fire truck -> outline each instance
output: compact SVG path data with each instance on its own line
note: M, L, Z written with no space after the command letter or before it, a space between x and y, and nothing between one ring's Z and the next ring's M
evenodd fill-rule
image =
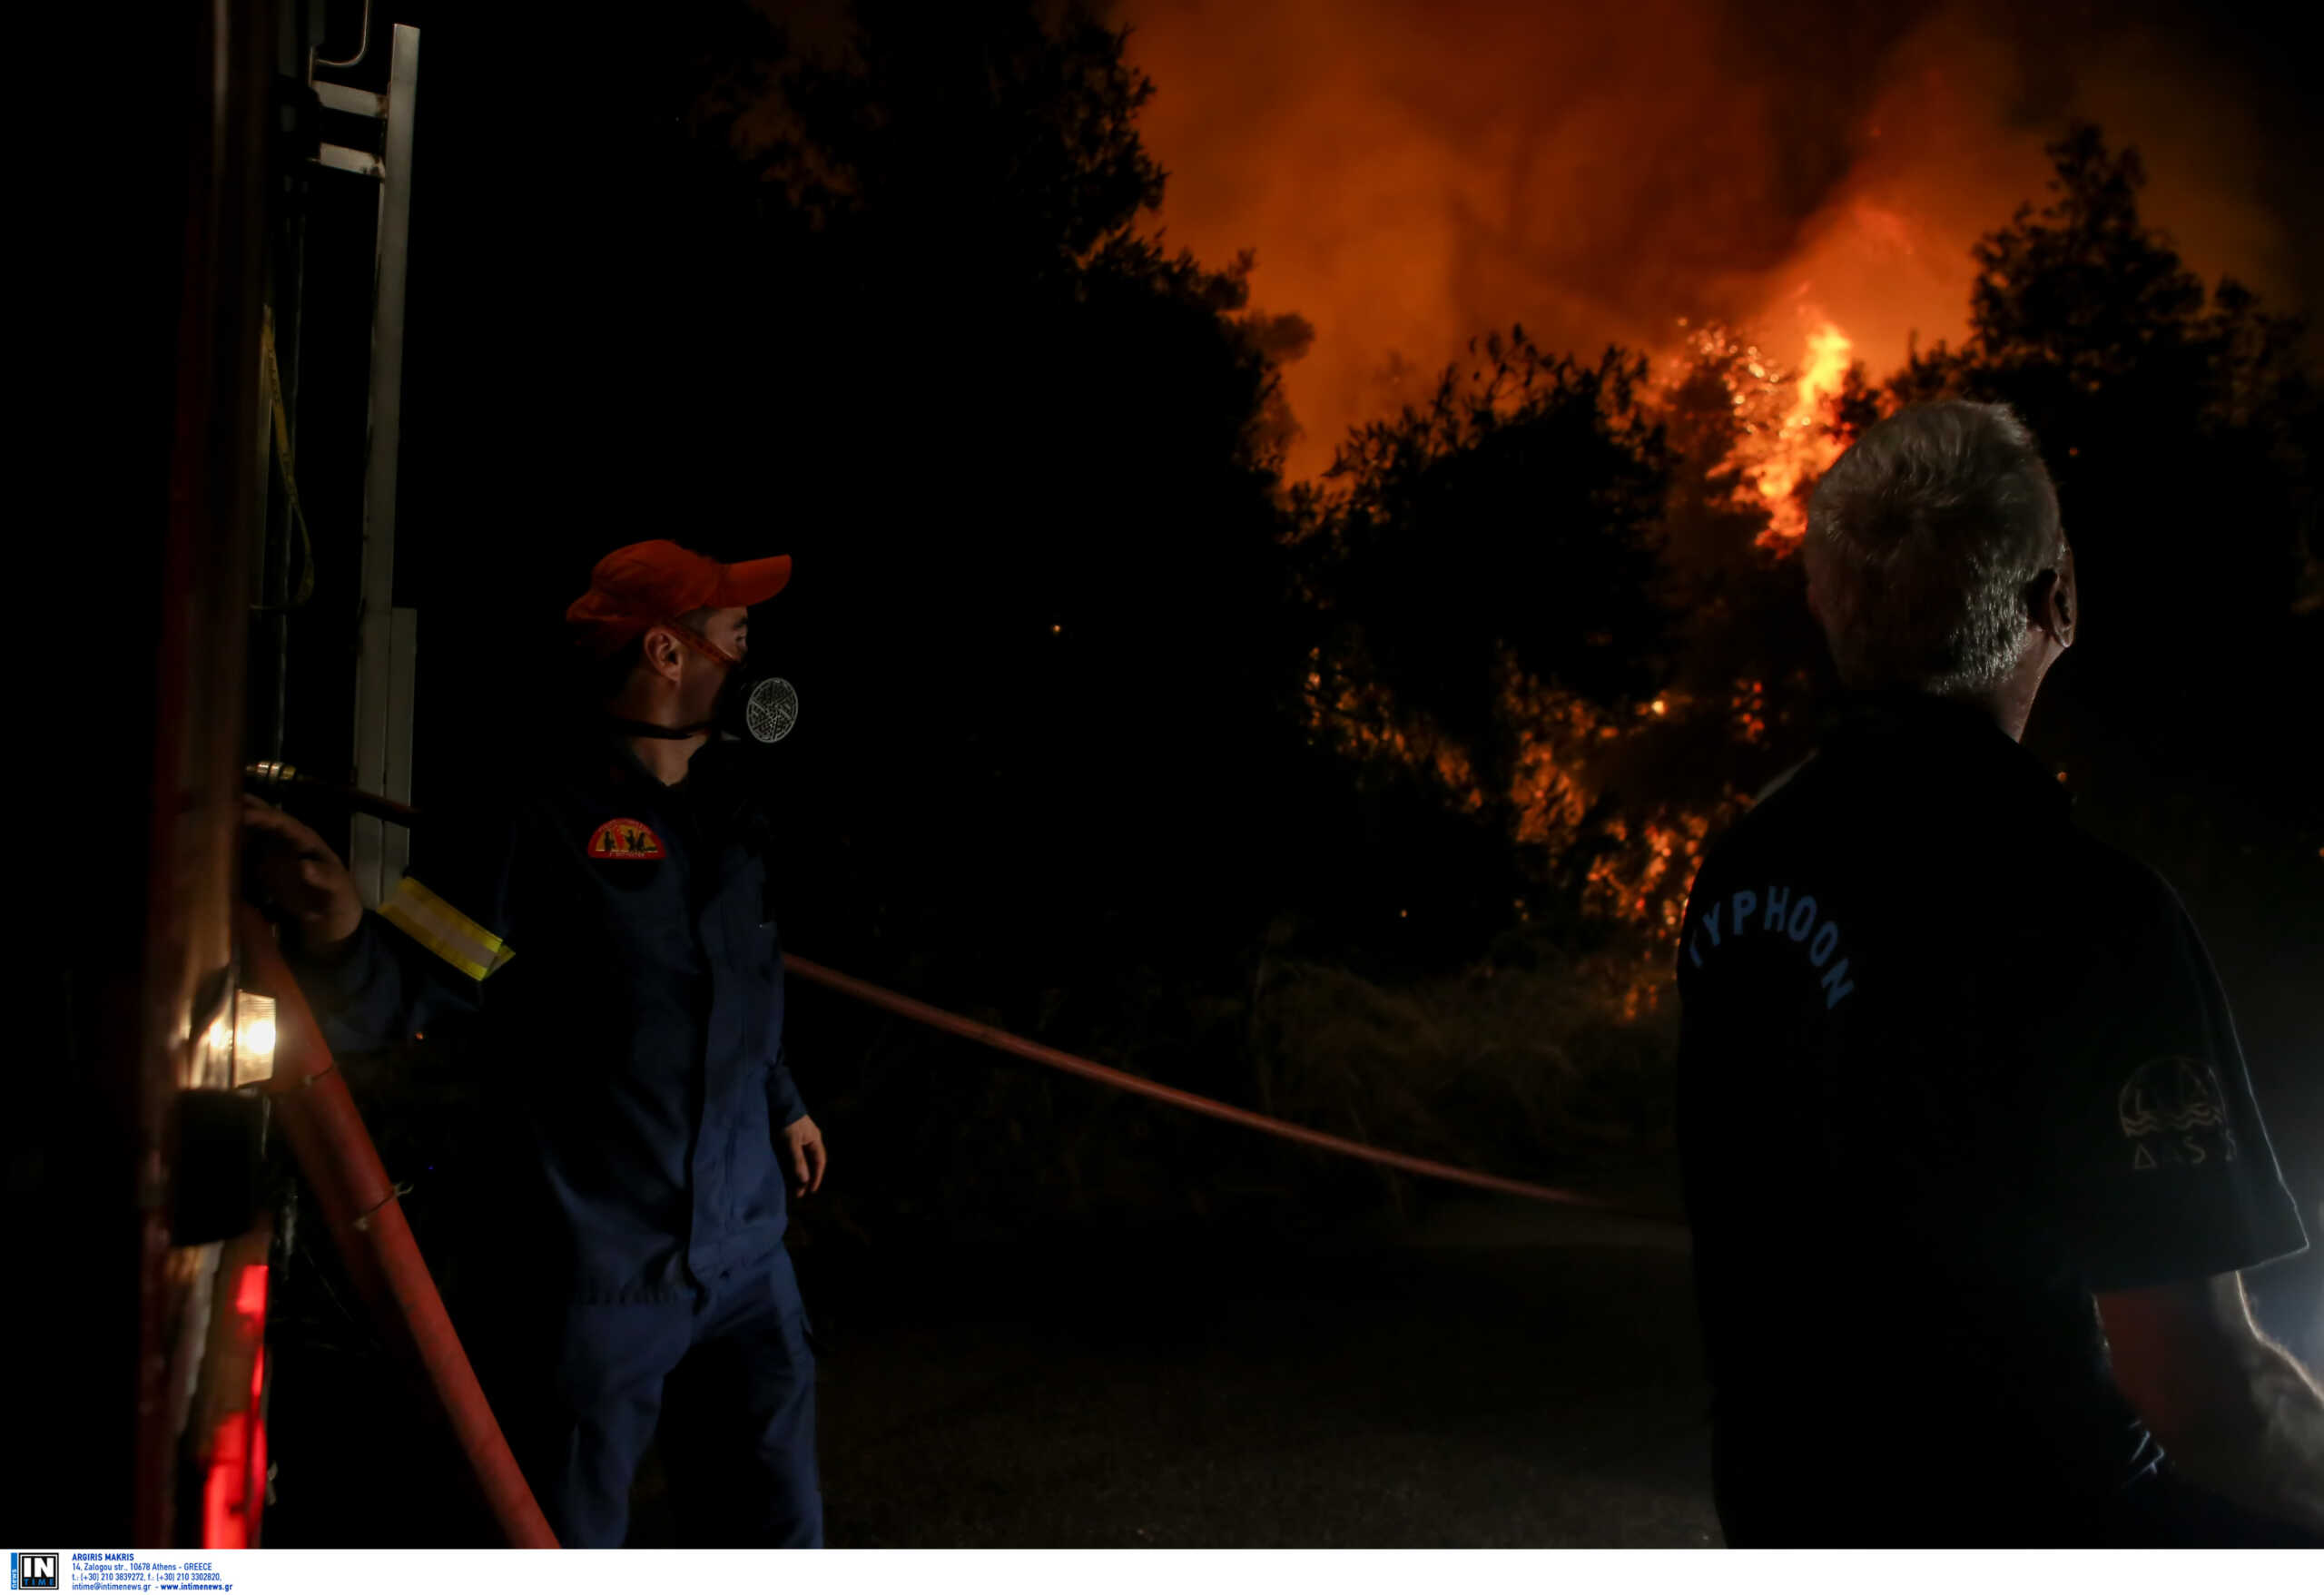
M57 735L16 766L49 789L18 823L35 1012L10 1134L9 1195L21 1226L18 1408L28 1447L12 1521L35 1538L78 1545L242 1547L261 1544L270 1485L268 1309L291 1222L328 1229L370 1313L412 1360L521 1542L546 1542L364 1131L239 875L244 792L337 794L347 857L372 903L400 877L407 844L415 613L395 604L396 492L421 33L380 0L224 0L207 5L46 8L19 61L75 64L34 91L55 97L32 155L46 291L19 301L36 443L21 459L62 491L18 518L20 664ZM317 1211L296 1216L268 1170L294 1157ZM288 726L313 754L301 770L284 759Z

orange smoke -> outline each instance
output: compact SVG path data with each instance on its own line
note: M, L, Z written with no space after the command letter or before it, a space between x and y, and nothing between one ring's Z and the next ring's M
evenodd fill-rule
M2226 74L2167 70L2184 52L2132 27L2075 43L2004 35L2001 14L1974 7L1740 6L1714 0L1633 0L1621 6L1524 7L1452 0L1125 0L1130 59L1157 84L1140 125L1169 177L1162 218L1168 241L1215 261L1256 250L1255 304L1309 320L1315 341L1285 373L1285 394L1301 430L1287 460L1295 479L1320 474L1350 427L1419 398L1475 334L1521 322L1541 348L1593 354L1608 341L1667 355L1678 318L1733 323L1819 391L1850 347L1879 377L1900 363L1911 338L1956 340L1965 332L1972 242L2043 192L2050 169L2042 147L2075 113L2096 116L2114 143L2139 143L2152 178L2145 208L2207 276L2230 269L2280 304L2287 268L2282 231L2241 183L2260 164L2260 123ZM1759 481L1781 503L1815 462L1786 460Z

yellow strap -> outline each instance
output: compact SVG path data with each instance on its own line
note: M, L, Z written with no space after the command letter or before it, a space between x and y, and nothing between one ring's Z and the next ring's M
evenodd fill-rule
M498 937L467 917L410 875L406 875L379 911L382 917L470 978L480 981L511 960L515 953Z
M280 606L258 606L254 607L286 610L302 606L311 597L315 577L312 541L298 491L293 450L278 366L271 306L262 306L261 338L261 373L264 399L271 414L272 433L290 515L300 541L300 571L297 590Z

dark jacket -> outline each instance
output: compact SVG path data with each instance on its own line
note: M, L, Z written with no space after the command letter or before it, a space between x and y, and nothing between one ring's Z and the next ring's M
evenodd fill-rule
M1806 765L1756 806L1713 849L1693 888L1677 965L1683 1008L1679 1084L1680 1134L1699 1299L1716 1403L1715 1449L1720 1511L1732 1544L2062 1543L2120 1534L2124 1508L2154 1474L2161 1451L2113 1383L2093 1294L2224 1274L2302 1249L2304 1228L2274 1159L2220 983L2183 905L2155 871L2081 832L2054 774L1975 710L1907 694L1859 699Z
M488 803L429 819L415 840L415 868L334 966L302 960L296 968L333 1049L371 1049L404 1041L438 1023L473 1018L488 1130L489 1191L502 1209L509 1266L546 1275L583 1299L678 1299L700 1284L766 1260L786 1228L785 1181L773 1132L805 1115L783 1057L783 988L780 945L768 897L766 814L708 749L680 784L664 787L615 735L579 729Z

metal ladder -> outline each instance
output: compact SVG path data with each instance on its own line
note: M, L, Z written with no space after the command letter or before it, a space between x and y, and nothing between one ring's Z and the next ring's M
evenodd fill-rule
M369 5L366 3L363 46L347 62L310 61L310 82L323 108L382 123L381 153L323 143L315 157L319 166L379 183L354 726L354 785L407 805L411 796L417 610L393 606L396 508L414 120L420 36L414 26L391 26L389 85L384 94L316 78L316 67L350 68L361 61L369 43ZM350 864L367 906L376 907L392 891L409 866L409 832L359 812L353 818Z

